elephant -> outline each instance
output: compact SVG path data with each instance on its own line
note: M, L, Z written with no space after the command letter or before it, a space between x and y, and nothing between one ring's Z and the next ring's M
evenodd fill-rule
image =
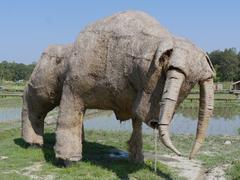
M59 110L56 129L56 142L54 146L55 156L64 166L82 160L82 143L83 117L86 109L95 109L112 110L118 120L123 121L131 119L133 131L130 140L128 141L130 158L134 161L143 162L142 141L142 122L159 131L159 138L165 146L180 156L181 154L172 143L169 132L170 123L176 110L190 92L194 85L199 84L200 92L199 115L195 142L189 157L191 159L196 155L205 138L209 120L212 114L214 101L213 79L215 74L215 70L207 54L186 39L176 37L158 23L159 22L145 12L137 11L124 11L99 20L82 30L73 44L63 45L52 45L43 52L24 90L22 113L22 138L30 145L43 146L44 119L49 111L58 106Z

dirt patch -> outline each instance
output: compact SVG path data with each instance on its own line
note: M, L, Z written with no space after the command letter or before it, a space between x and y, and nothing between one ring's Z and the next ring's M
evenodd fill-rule
M157 155L157 159L162 163L173 169L178 172L179 176L181 176L189 180L225 180L225 174L226 170L231 166L228 164L219 166L211 169L205 170L202 166L201 162L196 160L189 160L189 159L185 157L180 157L175 155L169 156L171 155ZM145 158L153 160L154 159L154 155L153 151L148 153L144 153Z
M199 161L193 160L189 160L189 159L185 157L181 157L173 155L174 156L166 155L157 155L157 160L164 164L168 166L177 172L178 172L179 176L185 177L186 179L193 180L197 180L202 179L203 172L201 162ZM145 158L148 159L154 159L154 153L144 153Z
M24 168L20 170L12 170L4 172L2 173L8 174L15 173L17 174L26 176L30 178L30 179L43 180L51 180L55 179L55 176L53 175L43 175L45 176L36 175L39 171L40 173L43 163L44 162L37 162L32 165Z
M229 167L231 165L226 165L228 164L220 166L207 170L205 173L205 179L208 180L225 180L225 172Z
M33 174L36 173L40 171L41 171L42 163L40 162L36 162L38 163L34 163L33 165L26 167L21 170L21 173L22 175L30 177L32 179L42 179L42 178L36 175Z

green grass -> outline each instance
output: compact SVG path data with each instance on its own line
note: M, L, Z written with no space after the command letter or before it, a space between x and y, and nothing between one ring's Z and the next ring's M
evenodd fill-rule
M28 147L20 137L20 129L18 128L6 129L7 124L1 123L0 126L0 156L5 156L9 158L0 160L0 169L1 179L27 179L28 175L25 174L30 174L44 179L48 176L52 176L58 179L137 179L179 179L175 172L159 162L157 165L157 173L154 172L153 167L153 161L147 161L143 164L133 163L127 159L114 159L109 157L109 152L115 149L126 150L127 147L125 142L129 139L130 133L114 132L92 131L86 131L86 142L84 142L83 155L83 161L69 168L58 168L56 165L56 161L54 157L54 152L53 148L55 141L55 136L52 128L48 128L44 136L45 146L41 149L26 148ZM40 164L41 168L37 171L35 166ZM33 171L29 172L28 167L30 167L33 166Z
M223 89L225 89L229 90L232 85L232 82L228 81L224 81L226 82L220 82L218 83L223 84Z
M22 105L22 98L20 97L8 97L4 98L0 98L0 108L8 108L21 107Z
M234 180L239 180L240 178L240 161L236 161L234 163L233 161L232 167L227 171L227 175L231 178L228 178Z
M228 93L215 93L214 96L215 99L221 98L230 99L236 99L236 95ZM188 98L199 98L199 94L190 94L189 93Z
M203 153L204 151L206 152L201 154L197 157L204 162L204 166L208 168L212 168L218 166L222 164L230 164L235 161L235 160L240 158L240 148L239 150L240 144L240 137L235 136L237 137L228 136L230 137L220 136L214 136L207 138L206 143L205 142L202 149ZM231 143L230 145L225 145L224 142L228 140L232 142Z
M25 86L25 82L21 83L17 83L12 81L6 81L4 80L0 82L0 85L5 87L3 88L6 89L9 91L23 91L23 90Z
M227 93L215 93L214 95L215 99L214 104L215 108L222 107L240 107L240 100L236 98L238 97L236 95ZM194 107L198 107L199 105L199 93L195 94L189 94L188 96L180 106L185 108ZM194 98L194 100L191 100L191 98Z
M240 108L240 106L237 106L233 107L215 107L213 111L213 118L224 118L225 120L229 120L234 119L234 118L239 116ZM177 112L181 114L186 118L196 119L198 116L198 107L194 107L180 106L181 107L177 109Z
M2 135L4 134L1 134L2 132L5 133L6 130L11 130L12 129L19 128L20 127L20 123L22 123L18 120L14 121L9 121L1 122L0 124L0 138L1 136Z
M127 179L181 179L174 170L169 168L165 165L158 163L157 174L153 170L153 163L151 160L147 160L144 164L133 163L127 159L114 159L109 157L109 153L114 149L126 151L127 149L126 141L130 138L130 133L128 132L86 130L86 140L83 146L83 161L70 168L57 168L54 156L54 152L53 148L55 141L54 127L48 127L44 137L45 145L43 149L37 149L27 148L27 146L20 137L20 123L9 122L7 123L0 123L0 156L5 156L9 159L0 160L0 169L1 179L26 179L28 171L25 169L28 167L35 166L40 164L41 166L40 170L33 171L29 174L44 178L48 176L53 176L57 179ZM197 159L203 162L203 165L207 170L225 164L234 164L227 171L227 177L232 178L239 177L240 143L240 137L235 136L231 137L215 136L209 136L206 140L199 154L196 158ZM194 140L194 136L188 135L178 135L172 137L174 143L179 150L187 157L191 148L192 144ZM144 144L144 152L153 152L154 148L154 140L152 135L143 135ZM160 144L158 150L159 153L164 154L173 154L166 148ZM224 145L225 140L229 140L233 143L230 145Z
M225 82L213 82L216 84L222 84L223 86L223 90L229 90L232 85L232 82L228 81L223 81ZM199 90L199 86L197 85L195 85L193 89L193 91L198 91Z
M226 178L229 179L240 179L240 138L239 136L233 137L230 136L228 137L215 136L207 138L207 139L201 151L206 153L201 153L198 157L198 159L202 161L204 166L208 169L210 169L219 166L226 165L230 165L230 166L226 171ZM224 142L228 140L231 141L231 145L225 145Z

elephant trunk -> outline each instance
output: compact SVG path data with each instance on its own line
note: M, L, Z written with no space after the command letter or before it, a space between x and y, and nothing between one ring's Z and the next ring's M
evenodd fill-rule
M185 78L185 75L181 72L176 69L170 69L172 70L168 70L164 89L162 98L160 104L159 127L158 125L160 138L163 144L174 152L178 155L182 155L181 154L174 146L170 138L169 131L169 125L173 117L180 91L182 84Z
M30 89L26 88L23 95L23 102L21 118L22 124L22 129L21 133L22 137L25 141L26 142L30 144L36 144L42 146L43 144L43 137L44 119L46 115L38 112L39 110L40 112L41 108L40 106L35 107L37 108L32 108L32 105L30 104L38 104L38 99L34 97L34 102L31 98L31 95L29 95L29 90Z
M21 115L22 127L21 132L23 139L28 139L27 132L29 128L28 128L30 125L30 123L28 115L28 108L26 94L27 94L27 90L26 88L23 94L23 102Z
M200 82L200 99L199 110L198 121L196 137L195 143L190 154L189 159L192 159L199 150L205 138L205 135L208 127L208 123L213 111L214 97L213 79L212 78L205 81Z

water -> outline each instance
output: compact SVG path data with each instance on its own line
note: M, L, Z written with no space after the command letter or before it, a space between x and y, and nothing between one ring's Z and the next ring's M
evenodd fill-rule
M15 120L20 119L21 112L21 108L15 107L13 108L0 108L0 122L3 121L11 120Z
M240 113L239 108L223 108L215 110L214 115L209 124L208 135L238 135L238 128L240 128ZM121 122L116 119L114 113L111 111L101 111L97 113L93 113L88 111L84 119L84 125L86 129L99 129L103 130L124 131L131 131L132 129L131 125L131 121L127 121ZM173 121L171 125L171 133L178 134L194 134L196 133L198 109L191 108L187 109L180 109L175 115ZM0 108L0 121L15 120L20 119L21 112L21 108ZM145 124L143 126L143 131L146 133L151 133L154 131Z
M95 117L87 118L89 120L84 121L84 127L88 129L114 130L112 131L118 130L131 131L132 129L131 125L131 121L127 121L121 122L116 119L114 114L110 111L106 111L100 115L96 115ZM238 135L238 128L240 128L240 111L236 111L239 113L229 116L225 115L225 117L219 116L219 114L215 114L211 120L209 124L208 135ZM197 109L182 109L181 111L176 113L173 119L170 130L174 134L196 134L197 124L197 116L191 116L195 113L199 113ZM153 129L144 124L143 127L143 131L146 133L152 133ZM192 114L185 114L188 113L192 112ZM215 113L219 113L216 110ZM233 113L230 110L229 113Z

